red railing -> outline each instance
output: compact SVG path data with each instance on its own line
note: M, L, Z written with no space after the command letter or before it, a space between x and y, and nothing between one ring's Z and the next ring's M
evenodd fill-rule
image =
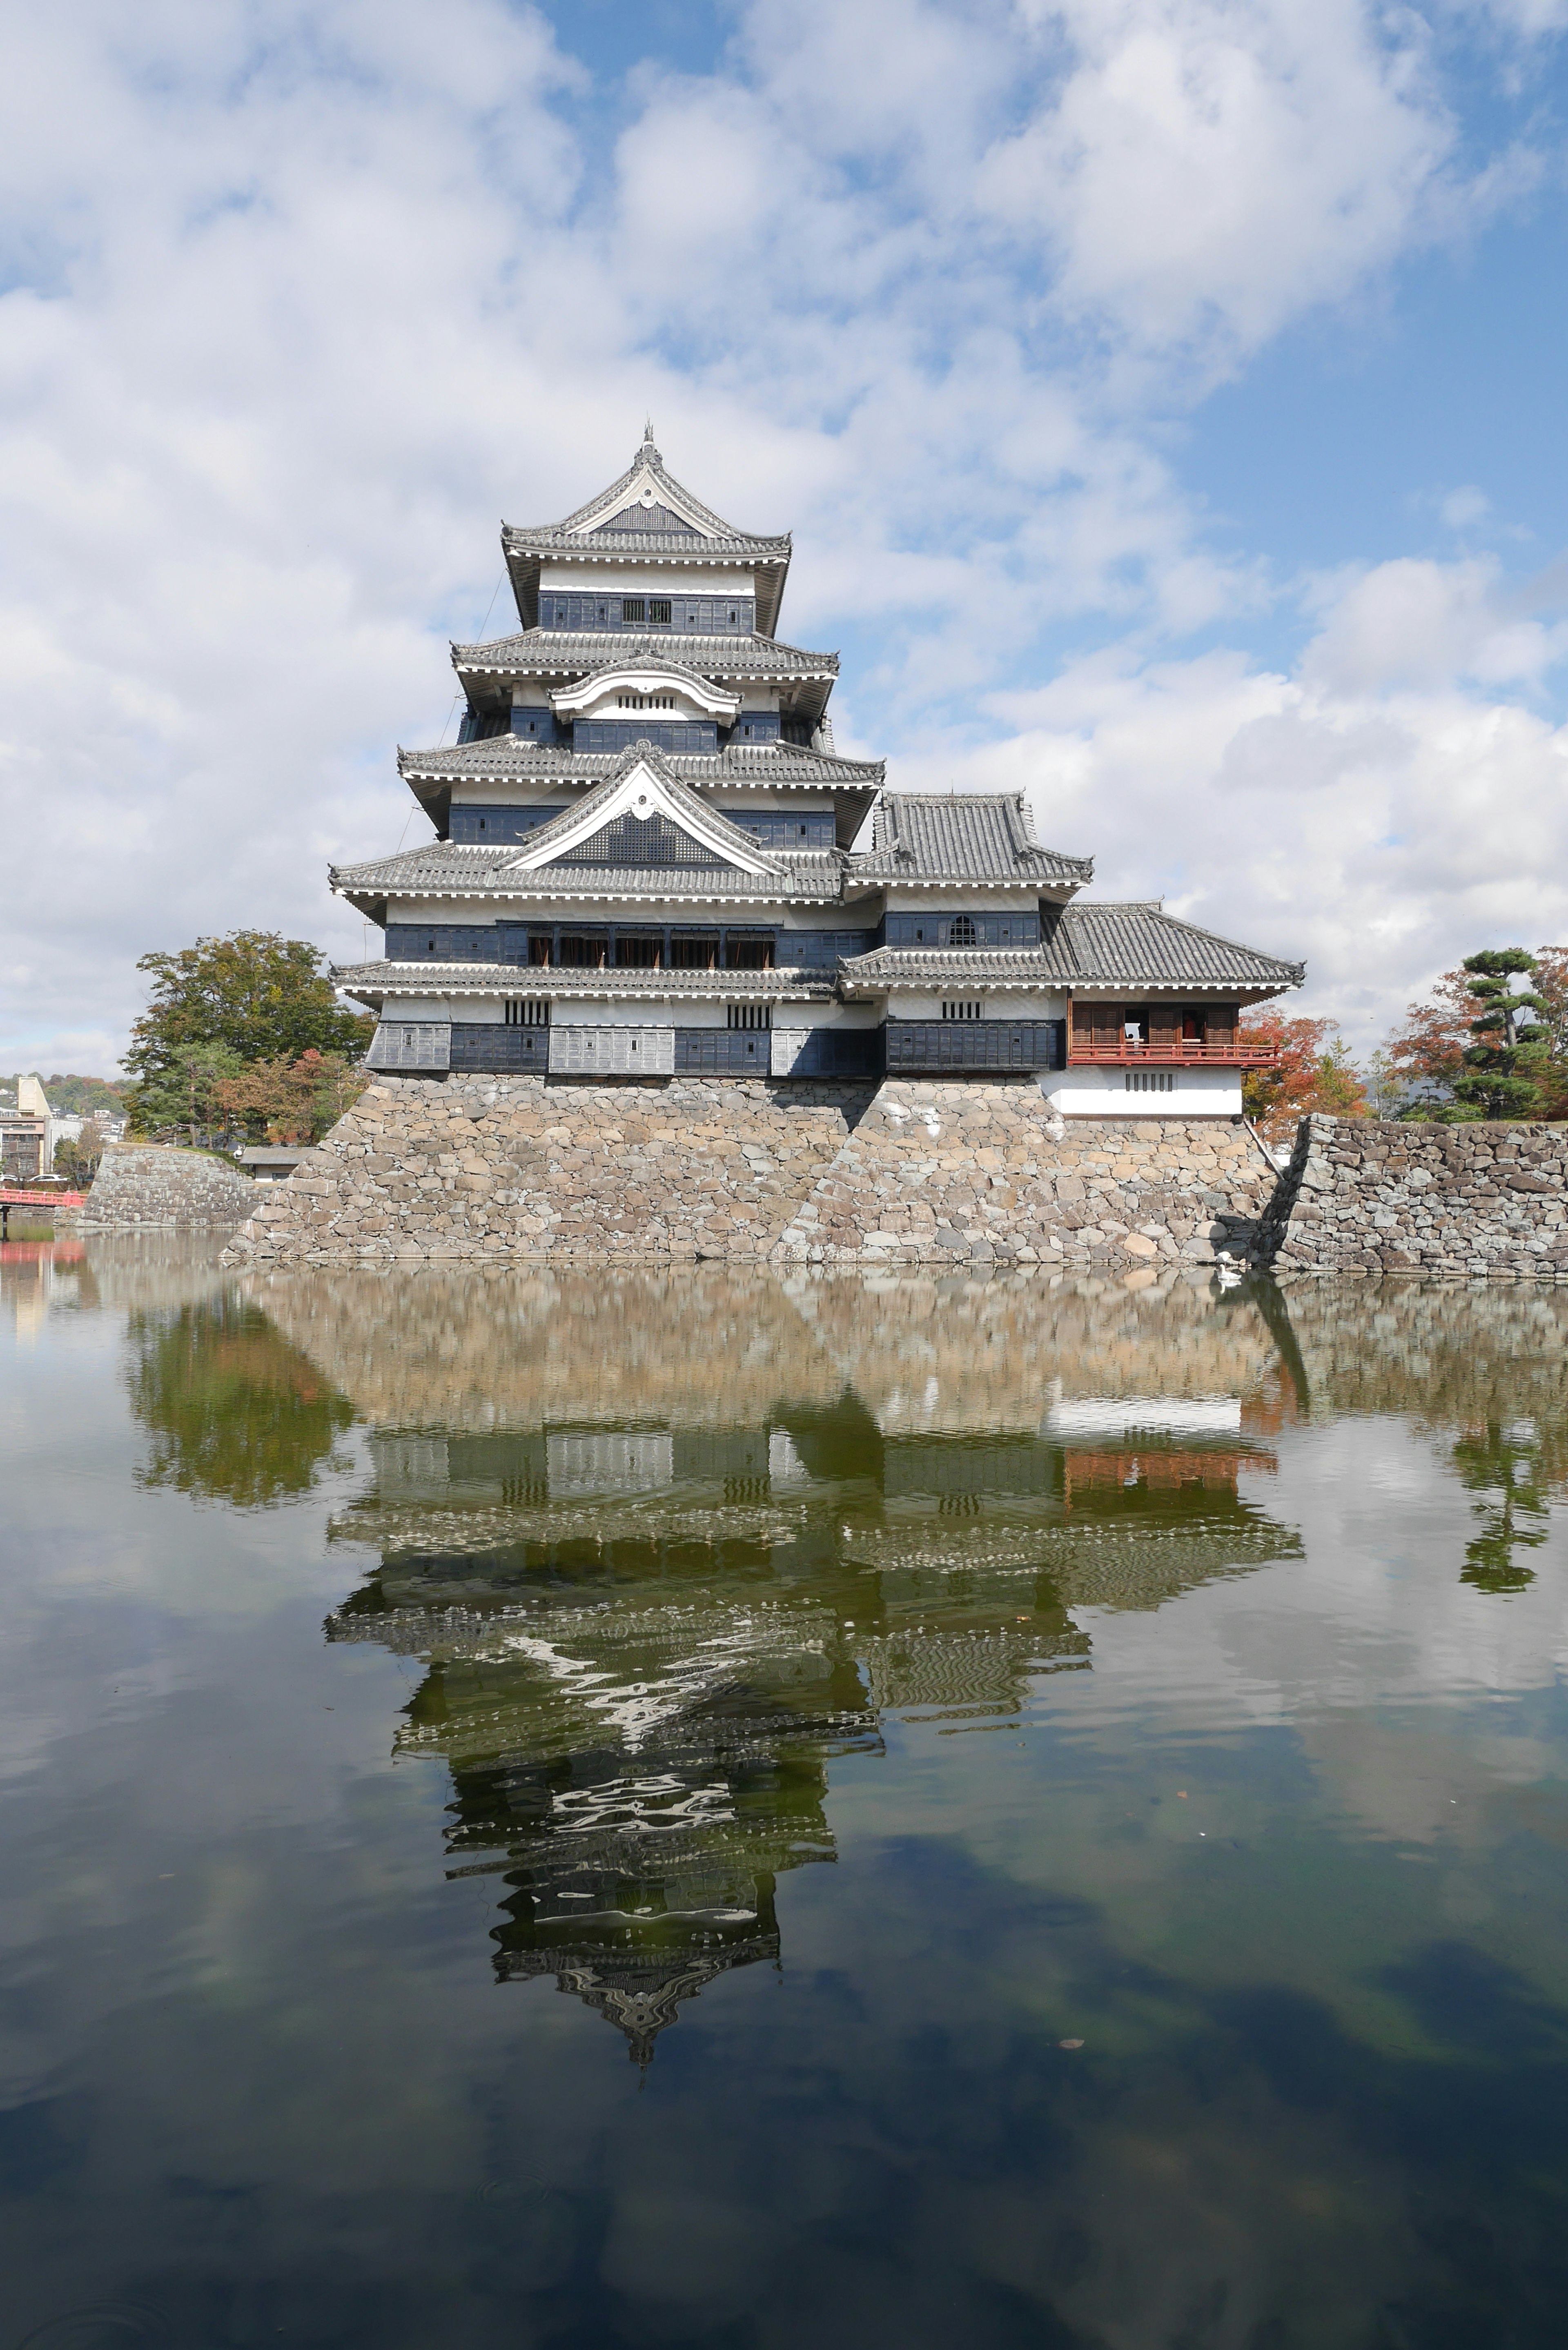
M1270 1042L1248 1040L1222 1045L1181 1039L1168 1045L1137 1044L1125 1040L1100 1045L1075 1038L1070 1042L1067 1057L1070 1066L1121 1066L1263 1067L1272 1066L1279 1057L1279 1046Z

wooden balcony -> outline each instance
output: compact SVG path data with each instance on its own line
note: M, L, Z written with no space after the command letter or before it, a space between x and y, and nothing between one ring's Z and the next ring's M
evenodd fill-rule
M1211 1044L1186 1039L1157 1044L1136 1044L1124 1038L1098 1045L1075 1035L1068 1044L1068 1066L1258 1068L1274 1066L1280 1055L1276 1045L1259 1039Z

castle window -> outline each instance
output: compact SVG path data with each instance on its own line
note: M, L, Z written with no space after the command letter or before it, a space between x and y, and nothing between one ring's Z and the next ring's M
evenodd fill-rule
M671 604L670 599L653 598L649 600L648 610L649 625L670 626L671 619Z
M622 601L622 624L643 623L646 619L646 602L642 598L624 598Z
M951 919L949 928L949 945L954 948L972 948L976 943L977 938L976 926L972 918L967 915L958 915Z
M943 1021L979 1021L981 1016L981 1005L980 1001L943 1002L941 1005L941 1017Z
M732 1004L727 1007L727 1025L732 1030L763 1030L771 1028L771 1006L764 1004Z
M504 1010L504 1022L507 1025L543 1029L550 1024L550 1003L546 999L506 1000Z

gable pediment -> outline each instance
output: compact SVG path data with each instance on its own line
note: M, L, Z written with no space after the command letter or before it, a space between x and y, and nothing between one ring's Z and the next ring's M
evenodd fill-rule
M595 525L587 535L632 533L691 538L701 536L692 525L649 491L607 519Z
M667 779L639 754L625 775L598 787L578 808L541 828L507 869L511 872L541 872L551 867L633 866L729 868L760 878L775 870L774 861L745 835L680 785Z

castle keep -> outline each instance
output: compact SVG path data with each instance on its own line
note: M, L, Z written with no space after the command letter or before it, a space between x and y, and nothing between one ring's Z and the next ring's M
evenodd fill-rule
M777 631L792 542L737 530L670 476L649 433L620 480L560 523L503 530L519 631L452 652L467 708L454 747L400 753L400 769L437 837L404 853L333 870L333 889L385 931L385 958L338 971L339 985L379 1015L369 1064L382 1073L856 1080L1002 1074L1033 1082L1063 1116L1237 1118L1243 1068L1269 1056L1238 1034L1238 1010L1301 983L1303 968L1174 920L1158 905L1080 902L1093 862L1041 844L1022 795L929 795L886 791L883 764L838 756L827 709L838 660L783 642Z

